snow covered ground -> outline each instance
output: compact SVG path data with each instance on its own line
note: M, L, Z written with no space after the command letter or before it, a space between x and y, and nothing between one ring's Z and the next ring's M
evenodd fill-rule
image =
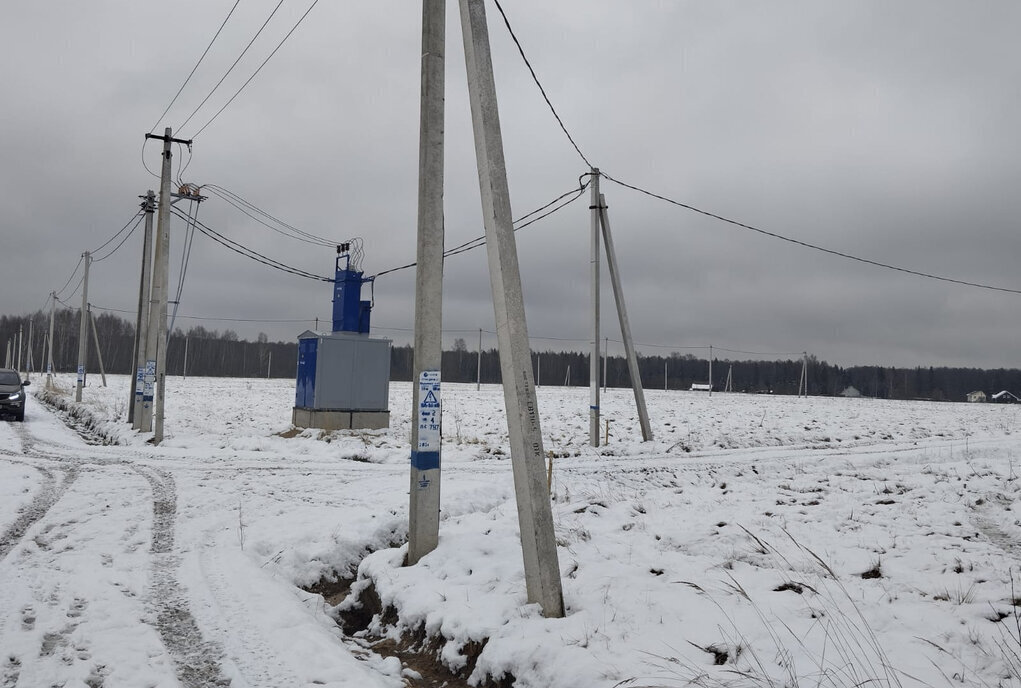
M630 391L611 389L602 401L611 436L603 448L588 447L588 390L547 387L538 390L546 448L553 458L553 508L568 616L549 620L526 603L501 388L445 385L443 502L440 547L414 567L401 567L407 526L410 384L391 384L392 428L380 431L288 433L294 384L282 380L173 378L168 382L166 442L155 448L126 426L127 378L113 376L107 389L93 376L75 418L31 399L25 424L0 422L0 686L429 686L421 665L389 656L415 639L473 684L536 687L786 685L1021 686L1020 482L1021 407L647 391L656 440L642 444ZM355 578L355 593L371 585L384 609L357 638L346 637L336 623L348 602L302 591L322 579ZM60 376L65 398L74 380Z

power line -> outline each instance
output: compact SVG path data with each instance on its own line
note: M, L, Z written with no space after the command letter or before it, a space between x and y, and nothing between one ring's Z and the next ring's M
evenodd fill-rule
M199 221L194 220L194 225L201 233L234 252L280 271L318 281L333 283L335 278L318 275L280 262L245 246L221 234ZM192 221L190 217L175 208L171 212L176 216L186 221Z
M123 245L133 234L137 229L143 218L143 214L139 213L133 227L131 229L121 240L115 247L106 254L101 257L93 259L92 262L95 263L99 262L108 258L119 250Z
M227 108L248 85L276 53L304 20L315 6L319 0L313 0L313 2L271 53L259 66L256 70L221 108L213 116L209 121L198 130L192 138L196 138Z
M674 205L735 226L773 238L810 249L857 262L933 280L1006 293L1021 294L1021 290L990 285L947 277L902 267L865 258L827 248L789 237L716 214L621 181L601 171L600 175L621 186Z
M97 253L107 246L119 237L121 233L127 229L133 220L142 216L142 212L138 209L132 216L124 226L120 229L109 239L97 248L89 252L92 253Z
M307 243L321 246L332 247L345 242L338 240L332 240L304 231L277 218L253 204L234 192L216 184L205 184L200 188L207 189L250 218L277 233ZM280 227L274 227L251 213L255 213L271 220ZM281 230L280 226L289 230L289 232Z
M524 62L550 110L570 142L578 154L585 163L590 168L594 167L583 153L554 107L541 83L538 78L519 41L511 26L508 18L503 8L498 0L493 0L503 19L504 23Z
M179 133L205 104L242 59L282 5L284 0L279 0L278 3L241 53L212 89L182 124L176 129Z
M569 205L581 197L588 185L587 181L579 187L564 193L543 206L526 214L514 222L515 224L544 210L566 197L575 193L574 197L519 226L514 228L515 232L543 219ZM442 254L445 258L469 251L485 245L486 237L482 235L453 248L447 250ZM378 272L368 279L374 280L381 276L408 269L417 265L417 261Z
M236 0L227 16L223 21L210 42L205 49L197 62L171 101L148 133L152 133L167 114L178 98L208 53L214 43L231 17L241 0Z
M84 260L84 253L80 257L78 262L67 280L61 289L54 292L54 296L61 294L67 287L71 282L77 273L78 269L82 264Z

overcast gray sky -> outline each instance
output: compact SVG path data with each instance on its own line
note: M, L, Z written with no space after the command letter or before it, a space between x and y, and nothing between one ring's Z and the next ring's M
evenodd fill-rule
M591 162L621 180L763 229L858 256L957 279L1019 289L1021 66L1021 6L1013 2L652 2L504 0L516 32L566 126ZM139 3L58 1L5 4L1 33L6 58L0 61L0 314L33 312L64 284L83 251L98 248L132 216L140 194L159 185L141 164L159 171L159 145L142 143L233 5L232 0ZM604 182L635 337L649 354L702 345L761 352L803 351L839 364L1018 366L1021 296L943 283L848 261L752 233ZM296 227L330 238L364 237L367 274L415 260L421 4L401 0L325 1L312 13L239 97L196 138L192 152L173 150L187 182L222 185ZM197 235L179 310L182 316L260 320L254 324L180 319L178 323L288 340L306 326L268 321L330 316L331 286L270 270ZM488 6L512 203L518 217L572 188L587 169L558 127L513 46L493 4ZM589 213L587 197L517 234L533 348L585 348L589 335ZM238 66L186 127L177 132L277 4L277 0L243 0L160 127L189 138L217 112L307 9L312 0L287 0ZM483 233L456 1L448 0L445 239L448 248ZM443 328L474 345L476 328L494 329L484 248L446 260ZM199 218L222 233L281 261L318 274L332 274L333 251L276 235L212 195ZM109 258L93 265L89 301L100 307L133 310L137 301L141 231ZM380 277L375 287L374 332L403 342L412 325L414 269ZM609 284L604 280L604 331L619 340ZM172 287L176 282L184 223L172 225Z

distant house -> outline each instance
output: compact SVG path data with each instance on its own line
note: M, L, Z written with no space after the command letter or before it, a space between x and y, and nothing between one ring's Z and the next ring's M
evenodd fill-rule
M982 391L975 391L967 394L967 401L975 403L987 402L987 398L986 394Z
M708 392L712 391L711 385L707 383L693 383L690 388L691 391L704 391Z
M1008 391L1004 390L992 395L991 401L995 403L1008 403L1010 404L1021 403L1021 399L1019 397Z
M840 396L848 398L859 398L862 396L860 391L853 386L849 386L840 393Z

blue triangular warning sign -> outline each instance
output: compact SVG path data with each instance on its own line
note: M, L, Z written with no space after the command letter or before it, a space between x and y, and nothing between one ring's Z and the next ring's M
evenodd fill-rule
M425 398L421 402L421 407L434 408L438 408L440 404L433 392L430 390Z

